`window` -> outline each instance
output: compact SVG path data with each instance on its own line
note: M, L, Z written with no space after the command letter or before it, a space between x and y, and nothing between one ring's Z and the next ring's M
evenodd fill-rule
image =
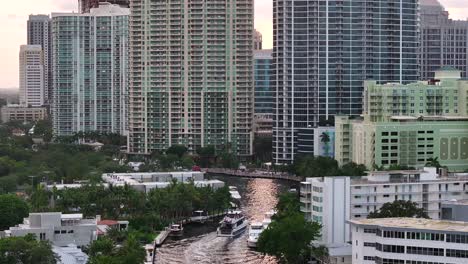
M40 239L41 241L46 240L46 234L44 233L40 233Z
M395 253L404 253L405 251L405 246L397 245L392 245L382 244L376 243L376 245L375 247L377 251ZM385 231L383 232L387 232L389 231Z
M375 247L376 245L376 243L366 242L364 242L364 247Z
M364 260L373 261L375 260L375 257L373 256L364 256Z
M60 230L56 230L55 229L54 234L60 234Z
M364 233L371 233L375 234L377 231L378 230L374 229L364 228Z
M425 255L436 256L443 256L444 254L444 249L442 248L438 248L420 247L408 246L407 249L407 254Z
M464 258L468 258L468 250L461 250L447 249L446 253L446 257Z

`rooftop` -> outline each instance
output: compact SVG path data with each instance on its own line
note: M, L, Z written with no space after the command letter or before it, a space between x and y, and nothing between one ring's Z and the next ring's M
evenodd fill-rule
M461 232L468 233L468 222L454 221L438 220L415 218L382 218L378 219L374 219L350 220L348 222L355 225L359 225L379 227L389 227L407 229L436 230L434 231L448 231Z

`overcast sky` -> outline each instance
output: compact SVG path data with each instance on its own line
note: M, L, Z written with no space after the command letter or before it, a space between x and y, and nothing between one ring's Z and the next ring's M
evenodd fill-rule
M7 88L18 87L18 58L19 46L26 43L26 22L29 14L48 14L52 12L69 11L77 11L77 0L14 0L6 4L6 0L2 0L3 7L0 11L0 30L2 39L0 41L0 88ZM255 20L256 28L263 34L264 48L271 48L272 44L272 0L256 0L255 5L256 15ZM468 0L440 0L449 12L453 18L464 19L468 16Z

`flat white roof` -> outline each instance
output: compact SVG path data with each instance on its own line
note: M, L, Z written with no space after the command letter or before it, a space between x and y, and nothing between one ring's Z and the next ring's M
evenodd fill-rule
M66 220L72 220L81 219L83 218L83 214L62 214L61 217L61 219Z
M415 218L380 218L376 219L368 219L356 220L358 219L349 220L348 222L355 225L359 225L380 227L410 229L432 230L437 231L448 231L468 233L468 222L454 221L438 220Z

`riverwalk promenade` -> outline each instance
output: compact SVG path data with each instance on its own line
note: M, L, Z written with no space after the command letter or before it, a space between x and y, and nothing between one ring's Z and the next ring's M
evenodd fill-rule
M297 176L295 176L285 173L268 171L260 170L251 171L245 170L238 170L218 168L207 168L202 171L213 174L221 174L229 176L241 177L248 178L257 178L274 179L292 181L297 182L301 182L302 178Z

